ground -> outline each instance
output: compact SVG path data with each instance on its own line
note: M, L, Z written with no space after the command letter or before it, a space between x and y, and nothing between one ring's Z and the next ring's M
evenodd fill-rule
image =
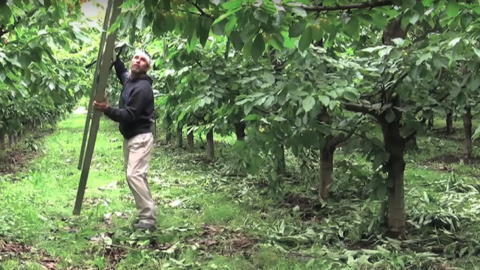
M132 228L136 211L122 171L122 141L115 124L103 118L97 141L81 215L72 215L80 172L77 168L85 118L81 110L41 135L37 133L3 156L8 158L0 176L0 269L280 269L479 269L478 246L479 186L476 179L480 174L479 166L454 157L462 157L461 130L450 136L442 136L441 123L436 124L436 136L419 138L420 150L407 153L406 194L409 240L403 243L382 236L376 219L380 203L369 199L371 166L357 155L337 153L332 201L323 207L315 198L314 183L306 183L292 177L285 182L281 196L271 196L263 178L236 175L228 170L239 162L227 153L232 149L221 144L232 142L231 138L218 138L218 161L206 165L200 157L203 153L200 140L195 154L158 142L151 162L150 181L154 197L159 206L160 229L153 233L135 232ZM295 176L294 159L288 155L289 169ZM164 134L159 133L159 140L164 141Z

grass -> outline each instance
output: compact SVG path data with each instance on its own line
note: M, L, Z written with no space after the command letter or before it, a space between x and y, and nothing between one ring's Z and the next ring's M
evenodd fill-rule
M314 184L305 184L298 180L314 172L308 171L301 172L294 166L295 160L288 155L289 170L298 177L286 180L281 197L269 197L262 177L222 176L239 162L222 144L234 141L234 137L218 138L217 152L227 153L212 164L206 164L199 158L201 149L192 154L170 145L157 144L150 168L150 184L159 209L160 228L151 234L134 231L131 225L136 216L135 207L123 174L122 140L115 125L107 120L102 120L91 168L81 216L71 215L80 174L77 165L85 115L74 115L59 123L54 132L36 140L28 139L21 147L38 146L37 157L29 159L24 169L0 175L0 269L261 269L450 269L446 266L462 269L478 269L478 219L480 200L476 178L480 175L478 164L442 163L437 160L426 162L437 155L458 154L461 150L460 131L449 137L441 136L419 138L420 151L411 151L407 154L406 199L409 223L409 242L403 243L381 236L381 228L376 218L380 202L369 199L371 174L370 165L357 155L345 154L340 151L336 155L335 181L332 200L324 207L319 206L315 197Z

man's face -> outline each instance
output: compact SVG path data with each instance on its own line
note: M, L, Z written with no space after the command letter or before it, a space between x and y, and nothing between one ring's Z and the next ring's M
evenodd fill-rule
M137 53L132 59L130 64L131 72L134 73L140 74L141 73L145 73L148 71L149 67L148 62L146 56L141 53Z

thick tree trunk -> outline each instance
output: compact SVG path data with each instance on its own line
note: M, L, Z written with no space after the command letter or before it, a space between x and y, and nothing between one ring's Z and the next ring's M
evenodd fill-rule
M388 180L394 186L388 189L388 223L390 231L400 238L405 240L406 236L406 220L404 190L404 177L405 163L403 157L403 149L400 147L395 147L398 148L392 152L398 152L395 154L392 153L389 161L387 164Z
M244 140L246 136L245 131L246 126L245 122L237 122L235 125L235 132L237 139L242 141Z
M178 126L177 129L176 134L177 146L178 148L182 148L183 146L183 128L182 126Z
M463 117L464 136L465 146L466 156L469 160L472 156L472 152L473 148L472 143L472 120L471 107L467 106L465 108L466 112Z
M334 153L337 147L325 146L320 151L320 178L318 190L319 195L322 200L327 200L329 197L329 189L332 183L332 179L334 166L333 162L334 160Z
M404 156L406 141L400 134L400 125L401 113L397 111L396 113L397 117L393 122L389 123L385 121L381 122L385 149L389 156L389 158L385 165L385 168L388 174L387 190L388 197L387 216L389 231L397 237L404 239L406 236L406 218L404 196L404 177L405 165Z
M213 161L214 159L214 136L213 129L209 131L206 136L207 145L206 150L206 159L209 161Z
M187 133L187 139L188 149L190 152L194 152L194 135L193 131L189 131L191 132Z
M446 134L448 135L453 134L453 114L450 110L447 114L446 119Z

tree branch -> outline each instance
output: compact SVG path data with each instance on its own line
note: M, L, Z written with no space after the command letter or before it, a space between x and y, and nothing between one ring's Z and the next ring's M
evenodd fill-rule
M360 104L348 103L343 103L343 107L347 110L353 112L369 114L375 117L378 117L378 114L372 109L366 107Z
M417 133L416 129L415 131L411 133L411 134L404 138L404 142L407 143L415 137Z
M196 2L193 2L189 0L186 1L191 4L199 11L201 15L214 19L215 19L215 17L211 15L206 13Z
M332 138L330 142L330 146L336 147L340 144L350 139L355 133L356 129L354 128L352 128L351 131L346 134L341 134Z
M332 11L346 10L359 9L365 9L378 7L389 6L393 5L392 1L386 0L388 1L371 2L367 3L351 4L346 5L324 6L302 6L303 9L308 12Z

